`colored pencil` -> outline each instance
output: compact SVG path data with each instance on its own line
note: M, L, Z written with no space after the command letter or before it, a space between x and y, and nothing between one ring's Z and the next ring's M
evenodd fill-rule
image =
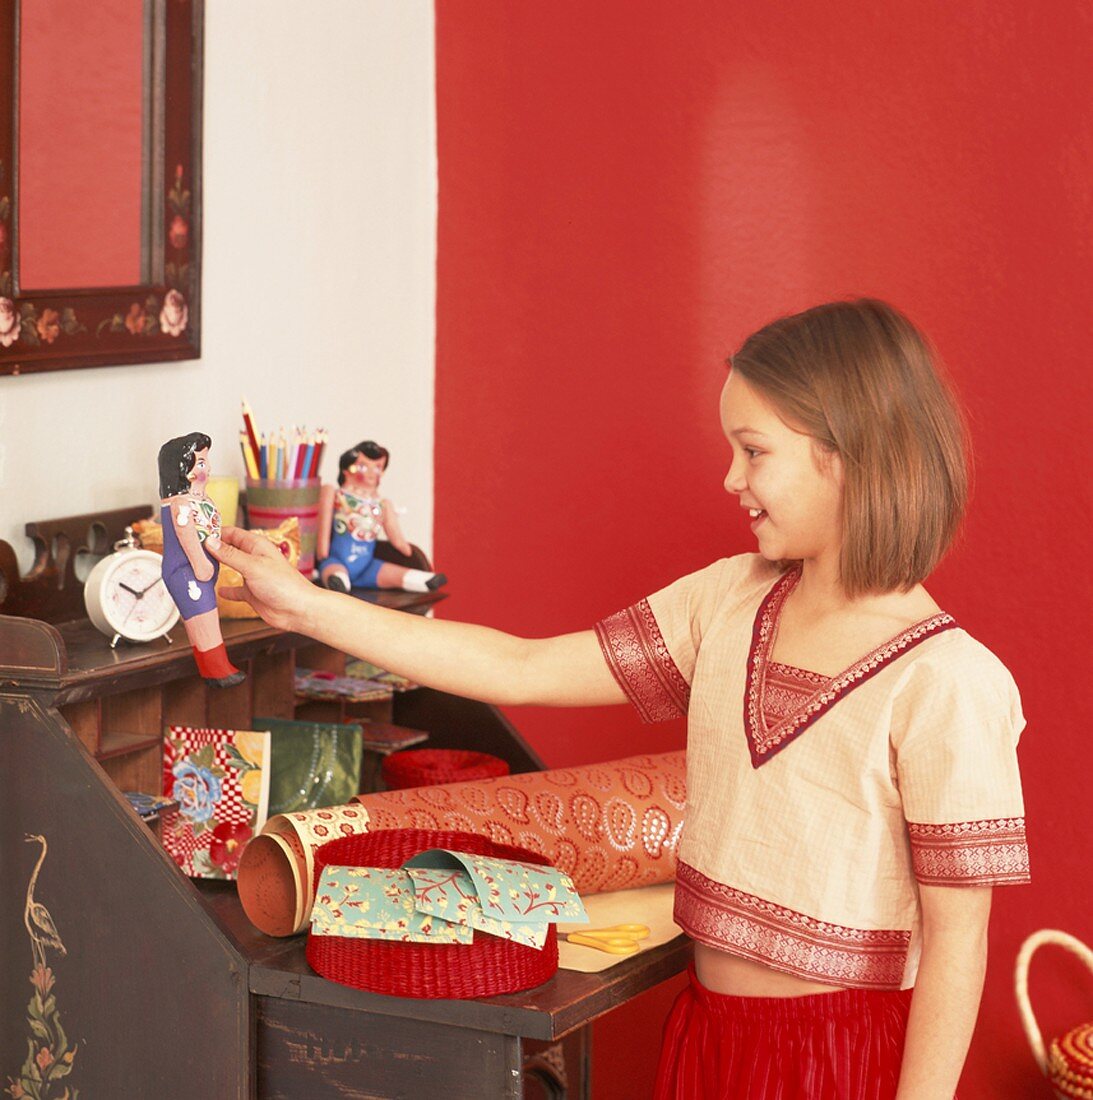
M320 429L318 433L314 457L309 475L310 477L314 478L319 476L322 458L326 440L326 433L324 429Z
M285 472L285 479L290 480L294 478L297 463L299 448L299 429L294 426L293 433L293 441L289 449Z
M247 476L255 480L275 481L314 480L319 477L328 437L327 431L322 428L309 432L306 426L294 425L290 433L281 428L279 433L257 434L253 412L244 398L242 402L243 426L239 433L240 446Z
M245 398L242 399L242 415L249 442L257 464L259 453L259 445L256 431L254 425L251 410Z
M247 473L252 479L257 480L259 476L259 472L249 445L246 432L242 430L239 433L239 440L244 463Z

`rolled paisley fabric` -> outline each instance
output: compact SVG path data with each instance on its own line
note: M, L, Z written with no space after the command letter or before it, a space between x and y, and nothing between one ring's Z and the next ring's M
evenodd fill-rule
M369 831L400 828L464 831L486 836L498 843L519 846L541 855L571 876L578 892L588 894L671 881L675 873L676 853L683 824L686 796L684 751L653 755L642 755L605 763L434 786L359 795L356 800L369 811Z

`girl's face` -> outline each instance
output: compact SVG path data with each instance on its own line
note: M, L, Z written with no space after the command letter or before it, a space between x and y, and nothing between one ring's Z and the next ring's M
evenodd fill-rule
M785 424L771 404L736 371L731 372L721 394L721 422L733 453L725 485L727 491L739 497L741 507L748 509L762 556L771 561L816 559L833 555L837 561L842 539L841 508L843 470L839 455L822 452L811 437Z
M345 485L348 489L360 492L373 492L378 489L386 462L386 458L370 459L358 452L352 465L347 468Z
M205 487L208 477L208 447L195 452L194 464L187 476L190 483L190 491L194 496L205 496Z

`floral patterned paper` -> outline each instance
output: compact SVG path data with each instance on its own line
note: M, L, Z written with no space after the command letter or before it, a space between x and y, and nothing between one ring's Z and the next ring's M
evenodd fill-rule
M453 923L415 910L413 886L409 874L403 870L357 867L327 866L323 871L311 917L313 934L422 943L471 944L474 932L469 926Z
M483 910L470 875L464 870L442 870L426 868L407 868L413 884L415 909L454 923L467 925L483 932L540 949L545 943L549 922L545 920L512 922L486 916Z
M267 731L240 731L170 727L164 742L163 795L178 801L179 807L162 815L162 844L187 876L234 879L245 844L263 826L268 812L270 735Z
M420 853L404 864L406 868L462 869L470 876L485 916L515 922L570 920L575 921L587 920L587 914L568 874L553 867L436 849Z

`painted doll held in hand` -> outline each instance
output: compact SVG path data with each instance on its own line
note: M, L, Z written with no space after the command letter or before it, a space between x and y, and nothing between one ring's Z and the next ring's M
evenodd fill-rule
M215 590L220 565L203 547L210 535L219 538L221 522L219 512L205 492L209 472L208 461L211 438L203 433L195 432L169 441L160 448L158 460L163 536L163 576L165 584L179 609L201 677L212 686L229 687L244 680L246 674L230 663L222 637Z
M375 558L376 541L385 536L400 553L409 556L413 548L402 533L393 504L380 496L380 482L389 462L389 450L368 439L340 456L338 486L324 485L321 492L318 526L319 581L327 588L347 593L352 587L399 589L417 592L434 590L446 583L445 575L383 562Z

